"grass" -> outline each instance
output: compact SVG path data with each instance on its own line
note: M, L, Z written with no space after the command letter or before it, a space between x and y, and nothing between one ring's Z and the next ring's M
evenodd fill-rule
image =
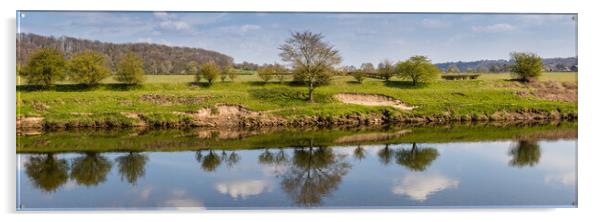
M128 125L132 120L123 116L122 112L132 112L143 113L149 122L182 121L174 112L191 112L221 103L240 104L252 110L265 111L270 110L274 114L293 119L308 116L334 117L355 114L381 113L386 110L396 115L411 116L435 116L447 113L453 116L474 115L490 115L497 111L515 112L528 110L545 112L556 111L563 113L577 113L577 104L573 102L549 101L531 97L523 97L516 95L516 91L525 89L498 87L509 79L509 74L486 74L475 80L438 81L427 85L412 86L409 82L397 79L387 82L374 79L366 79L362 84L358 84L349 76L336 76L329 85L318 87L315 92L316 103L306 103L306 87L278 83L274 80L266 84L260 81L256 75L240 75L235 81L217 82L211 86L190 84L193 79L191 75L148 75L146 84L136 87L131 87L115 83L112 79L108 79L102 84L93 88L82 87L65 82L46 90L40 90L31 86L17 85L17 116L42 116L46 123L63 124L71 122L114 121ZM343 92L373 93L391 96L417 108L408 112L399 111L389 107L373 107L344 104L333 99L333 95ZM576 73L545 73L541 79L545 81L576 81ZM140 99L149 94L156 94L167 101L156 101Z

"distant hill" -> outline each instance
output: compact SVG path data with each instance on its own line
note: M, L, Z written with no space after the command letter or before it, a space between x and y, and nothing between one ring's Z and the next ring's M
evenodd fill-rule
M500 71L508 71L508 65L512 64L512 62L507 60L499 59L501 60L484 60L465 62L462 61L441 63L435 64L443 71L447 70L449 66L455 65L463 72L470 68L471 69L476 70L481 67L485 68L489 70L494 65L502 69ZM543 58L544 67L546 71L576 71L577 67L578 61L577 57L570 57L566 58Z
M229 64L233 64L233 58L227 55L217 52L199 48L181 47L175 47L164 45L144 43L129 43L119 44L102 42L63 36L61 37L44 36L30 33L17 34L17 63L24 64L28 59L31 53L37 49L43 47L48 47L57 49L63 51L68 58L75 53L87 50L92 50L100 52L107 55L108 65L113 69L121 56L130 51L134 52L144 60L144 69L149 74L169 74L184 73L187 62L194 61L200 63L212 60L221 65Z

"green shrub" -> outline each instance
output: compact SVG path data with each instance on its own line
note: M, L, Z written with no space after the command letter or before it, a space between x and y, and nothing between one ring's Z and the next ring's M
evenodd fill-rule
M75 55L68 61L67 66L68 75L70 80L76 83L88 85L94 85L110 75L110 71L106 65L105 56L100 53L92 51L84 51L86 52L81 52Z
M543 70L543 65L542 58L537 55L533 53L525 53L513 52L510 56L514 63L511 67L511 71L512 75L516 77L519 81L528 82L537 79L542 74Z
M204 63L200 67L199 71L195 77L195 81L200 83L201 79L203 79L207 80L209 84L211 84L218 78L219 78L221 71L219 67L215 62L211 61L208 62Z
M365 73L364 72L360 70L356 70L356 71L351 72L351 74L358 83L362 83L362 81L363 81L365 77Z
M128 84L140 84L145 81L145 75L143 67L143 60L134 53L130 52L123 56L117 65L116 77L115 79L120 82Z
M423 56L413 56L407 60L398 64L397 67L397 71L401 78L407 79L411 80L413 85L417 85L417 83L421 83L430 82L435 80L439 78L440 72L439 68L431 63L427 57Z
M23 67L19 69L19 75L25 79L28 84L39 85L46 88L52 85L57 81L64 79L65 63L64 55L59 51L55 49L47 48L41 48L32 54L27 64Z

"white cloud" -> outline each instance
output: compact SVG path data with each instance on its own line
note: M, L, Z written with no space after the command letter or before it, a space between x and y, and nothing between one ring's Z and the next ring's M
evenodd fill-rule
M552 23L555 25L559 24L557 23L563 21L566 23L571 23L573 22L572 17L574 15L563 15L547 14L549 15L543 14L537 14L535 15L517 15L516 17L521 23L529 25L542 25L546 23Z
M420 23L421 26L427 28L437 29L442 28L448 28L450 25L450 23L446 21L444 21L437 19L430 19L426 18L428 19L423 19Z
M232 198L236 199L240 197L240 198L244 199L250 196L254 195L258 195L266 191L271 191L272 187L267 181L261 180L249 180L245 181L237 181L217 183L215 187L220 193L225 194L229 194Z
M230 33L235 33L242 34L251 31L253 31L261 29L261 26L257 25L249 24L243 24L245 25L235 26L225 26L218 28L218 31Z
M497 24L490 25L484 26L472 26L472 31L477 32L487 32L491 33L500 32L505 32L512 31L516 29L515 27L509 24L505 23L499 23Z
M253 30L257 30L261 28L261 27L257 25L245 24L246 25L242 25L240 28L241 31L245 32Z
M428 199L428 196L436 192L438 192L448 188L457 188L459 184L459 180L451 179L437 173L425 174L412 173L406 176L402 179L398 179L394 181L394 185L392 188L392 193L399 195L408 195L411 199L419 201L424 201Z
M153 12L153 15L160 20L159 24L159 28L160 27L164 29L186 30L190 30L191 26L186 22L179 19L175 15L173 16L165 12Z
M184 30L190 30L190 28L191 28L189 24L183 21L170 20L167 20L160 22L159 25L161 28L167 29Z
M152 39L150 38L139 38L135 41L137 42L146 43L152 43Z

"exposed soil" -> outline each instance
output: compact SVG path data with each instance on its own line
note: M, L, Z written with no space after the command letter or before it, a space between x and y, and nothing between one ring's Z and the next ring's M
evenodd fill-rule
M273 126L284 125L286 121L282 118L274 116L264 112L254 111L240 105L226 104L219 104L212 108L206 108L200 109L193 113L189 113L175 112L179 115L186 115L192 117L192 125L195 126L211 127L224 126L257 126L257 124L261 124L263 126Z
M205 101L211 97L209 96L202 96L190 97L174 96L155 94L145 94L139 97L139 101L151 103L159 105L185 104L199 104Z
M21 117L16 119L16 130L18 135L36 135L41 134L41 130L43 121L43 117Z
M530 97L531 96L536 97L540 99L553 101L576 102L578 97L578 88L577 83L569 82L543 81L535 81L527 83L513 82L506 83L501 86L506 87L520 88L520 90L515 93L520 96Z
M409 106L396 99L392 97L382 95L374 94L369 94L347 93L341 93L334 96L334 97L343 103L370 106L390 106L402 110L412 110L414 107Z

